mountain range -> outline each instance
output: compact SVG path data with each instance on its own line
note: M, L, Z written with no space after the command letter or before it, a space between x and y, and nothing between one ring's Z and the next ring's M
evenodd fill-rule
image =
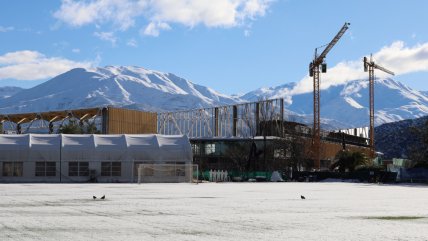
M71 70L32 88L20 91L12 96L0 100L0 113L13 113L36 112L106 106L108 105L140 109L148 111L160 111L190 109L237 103L238 99L219 93L209 88L196 84L172 74L131 66L123 67L108 66L103 68L88 69L78 68Z
M23 89L16 87L0 87L0 114L35 112L70 109L97 107L109 105L151 111L173 111L232 104L268 98L284 98L286 113L296 121L307 123L312 123L313 97L312 92L294 94L295 83L289 83L275 87L261 88L239 96L230 96L169 73L165 73L134 66L108 66L88 69L78 68L66 72L30 89ZM356 80L329 87L321 91L321 116L323 124L336 128L347 128L367 126L369 122L368 82L363 80ZM392 79L376 79L375 84L375 124L379 125L385 123L424 116L428 114L428 93L412 89Z
M321 101L321 116L324 122L333 121L335 126L347 128L354 127L368 126L369 122L369 93L367 80L354 80L342 84L329 87L320 91ZM376 126L386 123L421 117L428 114L428 96L426 92L417 91L392 79L375 79L375 124ZM268 88L261 88L241 96L242 99L249 100L256 100L262 98L285 98L285 108L298 115L303 116L309 121L306 122L312 122L312 116L313 106L312 102L313 96L312 92L307 93L293 94L296 83L289 83L278 87Z

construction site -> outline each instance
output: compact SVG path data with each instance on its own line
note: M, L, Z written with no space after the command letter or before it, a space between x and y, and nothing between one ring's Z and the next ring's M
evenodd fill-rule
M323 130L321 127L320 76L327 71L325 58L350 26L346 22L330 43L324 45L322 53L318 54L319 48L315 49L314 59L309 63L309 76L313 78L313 124L298 123L293 116L285 114L284 99L264 99L254 102L181 111L156 113L118 108L110 106L97 108L44 112L40 113L0 114L2 132L4 136L17 136L25 134L41 134L52 135L65 134L96 135L135 134L140 135L155 134L163 136L186 136L192 149L192 162L198 165L201 171L216 170L226 170L230 173L263 172L270 173L275 170L320 171L330 169L338 153L343 150L362 153L371 159L375 158L374 135L374 70L377 69L393 75L394 73L378 65L371 59L364 57L363 62L364 71L369 72L370 109L368 127L353 128L346 130ZM6 152L14 143L0 143L0 148ZM51 157L38 162L57 162L58 157ZM4 163L20 161L25 163L29 160L4 160ZM64 175L59 168L54 175ZM110 160L116 157L103 157ZM127 175L133 172L126 170ZM125 180L135 180L131 177ZM135 168L131 164L128 168ZM136 162L142 160L130 160ZM3 170L7 167L2 165ZM65 137L54 137L62 139Z
M310 127L300 123L289 121L290 117L284 114L284 99L274 99L241 104L175 112L153 113L109 107L40 113L19 114L2 116L2 135L0 143L0 150L3 154L1 169L3 182L29 181L44 182L85 182L89 180L105 182L135 182L137 165L144 163L192 163L198 165L202 174L210 170L228 170L231 176L238 176L248 172L256 174L262 172L268 175L274 170L313 170L317 167L313 157L313 134ZM336 154L341 150L346 149L370 154L370 149L367 128L357 128L349 130L320 131L321 163L317 170L327 170L333 162ZM181 141L176 147L175 157L162 158L166 153L154 157L153 153L167 151L159 139L171 140L183 137L188 141ZM132 142L129 138L138 138L144 142L148 149L139 150L142 154L132 154L144 144L137 144L132 153L128 151ZM79 132L72 133L68 132L70 126L75 126ZM159 141L150 141L156 136ZM191 148L190 154L185 151ZM203 179L209 178L201 174Z

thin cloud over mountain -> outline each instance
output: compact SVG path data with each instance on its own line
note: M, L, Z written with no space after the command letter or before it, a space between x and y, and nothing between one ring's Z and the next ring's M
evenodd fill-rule
M391 45L383 47L377 52L373 54L373 57L377 63L393 71L396 75L400 75L417 72L428 71L428 43L418 44L409 47L402 41L394 41ZM363 72L362 55L361 59L341 62L331 68L328 69L327 73L321 75L321 89L325 89L331 86L339 85L358 79L368 79L368 73ZM304 93L313 91L312 77L305 76L295 87L292 91L292 94ZM378 70L375 75L380 78L388 77L388 74Z
M97 61L85 61L79 62L60 57L48 57L38 51L22 50L23 51L10 52L0 56L0 79L33 80L40 80L50 78L62 73L71 69L80 67L85 68L93 67Z

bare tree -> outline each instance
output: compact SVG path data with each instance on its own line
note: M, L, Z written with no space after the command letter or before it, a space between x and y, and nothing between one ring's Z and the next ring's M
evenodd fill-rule
M281 112L280 108L276 104L275 100L271 100L264 98L260 98L258 102L247 104L243 107L242 120L245 125L246 132L251 139L248 157L249 167L259 156L262 157L262 162L258 162L260 169L260 167L267 171L272 171L278 168L278 163L274 163L275 158L274 155L274 139L268 141L268 136L273 136L281 138L283 137L283 126ZM256 145L255 136L259 136L263 137L263 146L257 151Z
M263 159L264 167L270 171L271 167L270 164L268 167L267 158L267 135L272 135L272 127L273 123L274 109L272 101L271 101L266 98L259 99L258 103L257 103L259 107L259 113L258 126L260 130L259 132L263 137Z
M303 125L293 122L284 122L283 135L275 140L274 143L275 152L274 150L275 164L276 162L275 168L282 170L287 169L287 170L300 171L304 168L308 167L310 162L308 158L309 156L307 145L307 139L304 135L304 131L302 129Z
M243 137L247 136L251 138L253 140L257 133L257 124L255 116L255 111L252 107L251 103L245 103L244 106L242 116L242 120L246 127L246 130L242 130L246 133L242 135L245 136Z
M240 158L239 162L245 162L245 170L248 171L252 168L253 164L255 161L252 155L252 151L255 141L255 137L257 134L257 123L255 115L255 111L254 104L250 103L245 103L242 114L242 120L245 127L242 128L244 138L246 137L250 138L250 141L246 141L242 142L243 147L239 150L244 151L244 153L239 153L234 155L236 160L236 156L240 156L241 154L245 155L245 159ZM240 166L243 167L243 165Z
M249 157L250 153L251 141L240 141L238 142L233 142L229 143L227 149L225 153L226 156L229 157L233 164L234 168L239 171L242 176L242 173L248 171Z

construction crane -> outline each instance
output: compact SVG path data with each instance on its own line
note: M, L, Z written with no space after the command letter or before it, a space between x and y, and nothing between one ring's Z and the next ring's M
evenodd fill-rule
M317 53L318 47L315 50L314 60L310 63L309 68L309 74L313 79L313 89L314 87L313 96L313 103L314 107L313 118L313 145L312 149L314 161L314 168L320 170L320 65L321 67L321 72L325 74L327 70L327 66L325 62L325 59L330 50L331 50L343 35L349 27L350 23L345 23L343 26L333 39L326 47L323 52L319 56Z
M374 73L374 69L377 69L394 76L394 72L391 71L383 67L378 65L373 61L372 56L371 56L369 62L366 56L363 59L364 68L364 72L369 72L369 96L370 108L369 112L370 118L370 128L369 132L370 158L374 158L375 154L374 137L374 80L375 78Z

